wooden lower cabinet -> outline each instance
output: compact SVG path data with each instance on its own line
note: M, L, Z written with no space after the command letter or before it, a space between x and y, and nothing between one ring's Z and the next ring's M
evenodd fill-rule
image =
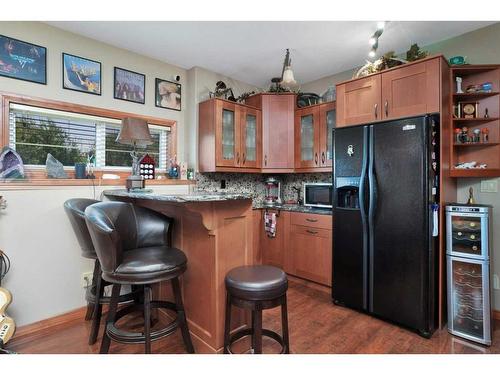
M289 226L289 212L281 212L273 210L269 210L269 212L278 214L277 220L276 237L269 237L266 233L264 227L264 219L262 219L261 232L261 244L262 263L279 267L285 269L285 238L287 229ZM265 212L263 209L262 213L262 217L264 217Z
M277 218L277 228L276 237L271 238L266 235L262 219L261 240L262 263L276 266L282 268L289 274L328 286L332 286L332 217L327 215L310 214L282 211Z
M291 260L291 268L289 273L312 281L330 286L332 285L332 231L328 230L311 227L292 225L290 231L290 244L289 249Z

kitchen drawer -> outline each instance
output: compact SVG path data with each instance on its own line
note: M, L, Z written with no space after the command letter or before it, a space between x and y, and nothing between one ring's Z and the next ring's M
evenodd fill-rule
M291 227L291 231L293 234L297 234L313 236L326 238L331 237L332 232L331 229L322 229L314 227L298 225L292 225Z
M332 216L326 215L315 214L305 213L291 213L291 224L294 225L304 226L332 230Z
M290 262L289 273L296 276L322 284L332 286L332 230L295 225L291 225L289 250Z

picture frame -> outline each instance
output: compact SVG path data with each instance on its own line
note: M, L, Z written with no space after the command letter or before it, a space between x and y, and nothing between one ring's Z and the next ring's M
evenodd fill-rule
M161 108L169 109L172 110L181 111L182 107L182 85L179 83L157 78L155 80L155 106Z
M63 89L75 91L96 95L102 95L102 65L100 62L79 56L62 52L62 57L62 78Z
M47 83L47 48L33 43L27 42L0 34L0 76L46 85Z
M146 77L144 74L121 68L115 66L114 71L114 98L117 99L141 104L145 104L145 87Z

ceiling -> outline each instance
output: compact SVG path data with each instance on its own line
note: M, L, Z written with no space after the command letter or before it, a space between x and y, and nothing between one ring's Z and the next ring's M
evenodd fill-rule
M290 49L295 79L300 83L308 82L362 65L366 61L369 50L368 40L376 28L376 21L330 21L314 22L310 21L270 22L259 21L251 22L195 22L167 21L163 22L79 21L63 21L61 22L48 22L53 26L188 69L194 66L199 66L259 87L267 87L271 77L280 76L286 47ZM390 21L379 41L379 52L384 53L391 50L402 52L407 50L411 44L417 43L421 46L453 37L495 23L491 22Z

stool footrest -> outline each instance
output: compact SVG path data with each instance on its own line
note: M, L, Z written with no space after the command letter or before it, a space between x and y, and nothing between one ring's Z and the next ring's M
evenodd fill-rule
M231 350L232 344L238 340L244 337L253 335L254 331L253 328L248 328L246 329L242 329L232 334L229 340L229 345L225 348L229 354L235 354ZM262 335L270 338L274 340L279 343L282 349L279 354L287 353L287 349L283 339L279 334L275 332L268 329L262 329Z
M140 296L142 291L138 290L125 294L119 296L118 303L120 304L133 301L135 297ZM85 296L86 301L89 303L96 304L96 285L88 286ZM104 297L104 296L99 299L99 304L109 304L112 297ZM105 283L105 285L110 285L110 283Z
M144 333L127 331L117 328L115 324L122 318L133 311L142 310L142 305L135 304L124 307L116 313L115 323L111 322L107 324L105 334L114 341L122 343L145 343L145 337ZM167 336L175 332L175 331L180 325L177 317L164 328L151 332L151 342ZM171 310L177 312L176 306L174 303L166 301L151 301L151 309L160 308Z

